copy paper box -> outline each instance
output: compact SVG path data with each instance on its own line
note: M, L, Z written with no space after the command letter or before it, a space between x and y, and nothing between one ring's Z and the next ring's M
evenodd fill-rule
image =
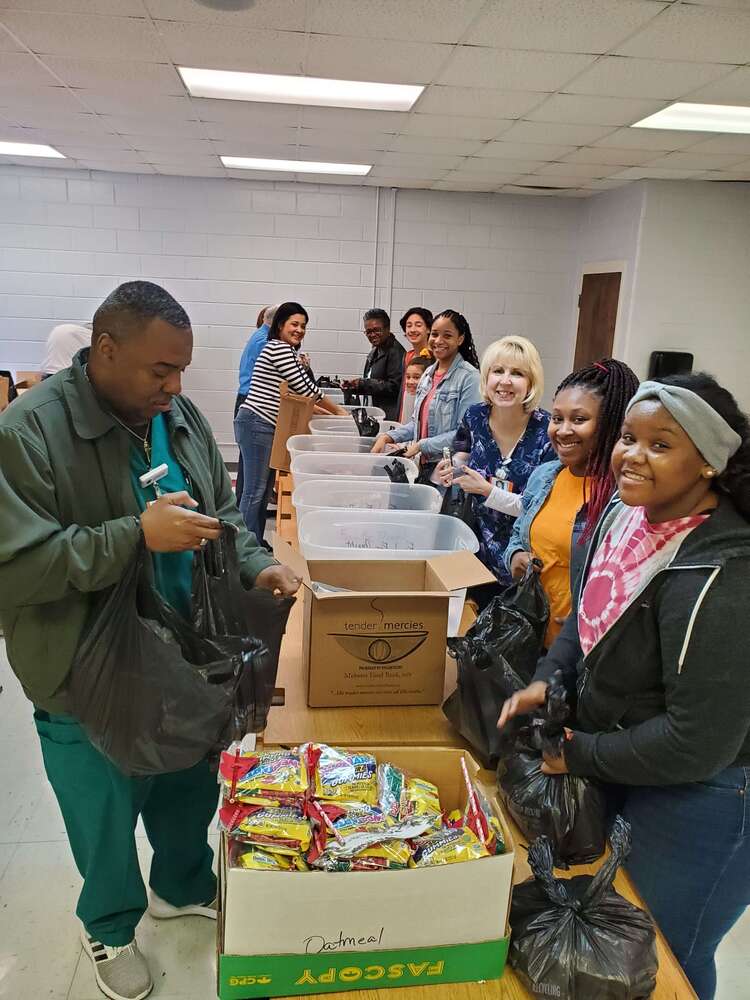
M283 381L280 388L280 401L279 412L272 445L272 450L269 464L271 468L286 472L290 471L291 461L286 445L289 438L295 435L309 433L309 421L312 416L316 401L313 397L299 396L289 391L287 383Z
M433 868L362 872L265 872L229 867L229 840L223 836L219 860L218 991L221 1000L312 994L495 979L502 975L509 943L507 925L513 874L513 842L493 786L482 788L503 826L506 854ZM370 750L380 762L388 761L437 785L444 810L465 808L466 790L461 768L462 758L472 778L478 778L479 766L467 752L459 749L382 747Z
M471 552L462 551L425 560L356 560L308 561L277 536L274 546L275 557L298 573L304 584L303 658L308 678L308 706L313 707L413 705L437 705L443 701L449 602L450 592L496 579Z

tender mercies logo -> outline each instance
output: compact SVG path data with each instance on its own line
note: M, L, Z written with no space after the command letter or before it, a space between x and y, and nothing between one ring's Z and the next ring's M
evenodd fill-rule
M379 632L374 634L330 633L345 652L359 659L375 664L388 664L397 662L411 655L425 642L429 633L425 630L415 630L396 634Z

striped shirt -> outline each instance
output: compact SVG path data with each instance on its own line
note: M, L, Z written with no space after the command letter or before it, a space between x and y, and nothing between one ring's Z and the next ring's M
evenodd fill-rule
M263 419L275 426L277 422L280 402L280 387L282 382L287 382L290 390L299 395L320 398L324 395L301 366L291 345L278 339L270 340L262 349L254 368L250 390L242 406L248 408Z

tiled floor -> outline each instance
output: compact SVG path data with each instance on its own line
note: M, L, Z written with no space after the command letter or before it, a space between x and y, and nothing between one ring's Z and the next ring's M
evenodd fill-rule
M80 882L68 847L59 811L45 780L39 749L31 720L31 710L6 662L4 644L0 641L0 809L0 1000L101 1000L88 960L82 956L74 910ZM149 960L155 984L153 996L162 1000L215 1000L214 924L200 917L158 923L146 915L138 929L139 944ZM719 984L717 1000L747 1000L750 994L750 911L723 943L719 953ZM151 848L140 829L139 852L146 872Z

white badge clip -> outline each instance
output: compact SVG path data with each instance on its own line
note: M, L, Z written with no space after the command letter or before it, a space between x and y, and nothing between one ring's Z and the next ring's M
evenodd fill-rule
M169 470L168 465L164 463L153 469L150 469L145 473L139 477L139 483L142 489L146 489L152 486L157 497L163 495L158 485L159 481L163 479L168 474Z

